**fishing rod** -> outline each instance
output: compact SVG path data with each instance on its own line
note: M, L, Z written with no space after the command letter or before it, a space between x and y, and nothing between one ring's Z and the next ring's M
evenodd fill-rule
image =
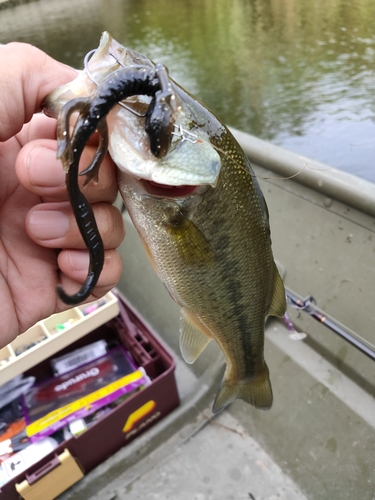
M304 299L302 299L289 289L286 287L286 295L288 303L297 310L305 312L345 340L368 357L375 361L375 347L368 341L346 327L320 309L315 305L315 301L313 297L309 296Z

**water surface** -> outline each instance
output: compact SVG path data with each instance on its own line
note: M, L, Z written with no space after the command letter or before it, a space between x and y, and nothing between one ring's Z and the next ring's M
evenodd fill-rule
M98 45L101 32L106 29L119 41L167 65L172 76L191 92L195 94L226 123L294 151L375 182L374 154L375 148L375 4L372 0L117 0L41 0L0 12L0 43L17 39L35 44L56 58L77 67L81 67L84 54Z

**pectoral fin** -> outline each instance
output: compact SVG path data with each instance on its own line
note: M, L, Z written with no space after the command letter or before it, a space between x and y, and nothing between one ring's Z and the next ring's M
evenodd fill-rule
M194 324L187 311L182 308L181 311L181 325L180 348L183 359L189 364L192 364L198 357L210 341L211 339L208 335L204 333ZM199 322L195 319L195 323Z
M272 316L283 317L285 313L286 307L286 298L284 286L281 278L278 271L276 264L274 264L274 281L273 294L271 304L268 313L268 315Z
M182 259L186 264L195 266L201 264L206 265L215 260L215 256L213 251L203 234L192 221L182 214L180 214L167 229L172 242L178 253Z
M264 370L259 374L250 379L234 381L224 378L224 379L217 395L213 407L213 412L217 412L225 408L228 404L232 403L235 399L241 399L250 404L256 408L266 410L271 408L273 400L272 388L270 383L268 367L264 363Z

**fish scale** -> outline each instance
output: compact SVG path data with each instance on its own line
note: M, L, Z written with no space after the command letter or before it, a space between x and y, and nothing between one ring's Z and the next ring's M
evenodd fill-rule
M235 394L241 381L253 381L263 374L268 385L268 370L263 359L264 321L269 311L273 293L276 270L273 260L270 242L269 226L263 196L244 156L237 154L235 162L222 153L222 164L218 184L203 194L197 207L189 213L189 198L182 200L173 200L153 198L132 188L129 179L120 184L120 189L130 215L141 236L157 272L170 294L178 304L188 311L190 320L195 326L204 327L206 335L215 339L224 353L227 363L225 378L235 389L231 394ZM178 247L182 244L189 250L199 240L202 261L182 257ZM267 388L266 402L261 396L255 400L251 397L251 403L262 408L271 406L272 392ZM185 219L189 222L179 235L169 228L175 224L182 226ZM183 206L185 213L180 224L173 221ZM218 410L233 399L231 395L214 408ZM285 302L281 292L279 314L283 313ZM215 145L222 149L222 141ZM228 131L225 139L230 140Z
M102 124L98 132L102 144L106 144L106 134L108 129L109 151L118 168L118 185L125 204L153 266L171 296L181 307L181 352L188 364L193 362L213 338L223 351L227 365L224 377L213 407L217 412L238 397L260 409L271 408L273 398L268 369L264 359L264 326L267 315L283 316L285 309L285 291L272 254L267 206L248 159L228 129L202 104L171 79L165 69L150 95L154 100L149 110L157 109L158 117L146 124L143 116L133 112L128 106L109 109L115 95L128 95L122 87L121 75L125 68L136 66L135 75L143 69L152 78L158 67L147 57L121 46L108 33L104 33L98 48L77 80L55 91L46 101L52 115L74 97L81 96L85 105L90 105L90 93L94 81L97 88L94 94L108 96L100 105L104 112L108 101L107 115L99 116ZM83 121L80 117L71 140L78 142L83 132ZM150 145L158 136L166 139L163 147L157 154ZM143 96L131 96L132 107L145 106ZM112 90L110 72L117 74L118 85ZM133 79L122 82L127 90L135 88ZM161 107L155 106L156 96L166 95ZM100 144L96 157L103 156ZM157 90L164 83L164 94ZM62 127L61 138L67 135Z

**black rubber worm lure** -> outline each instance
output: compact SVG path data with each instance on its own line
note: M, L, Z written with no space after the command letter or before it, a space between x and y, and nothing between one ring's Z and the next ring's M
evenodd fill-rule
M108 148L108 132L106 116L117 103L129 97L137 95L149 95L152 99L146 116L145 129L149 137L151 152L157 157L163 157L169 149L174 121L171 103L171 89L167 69L159 64L153 69L142 67L129 67L115 72L98 85L95 91L90 97L73 99L64 105L59 114L57 131L58 145L57 155L62 161L66 175L66 183L68 194L79 229L90 255L90 263L87 278L79 291L73 295L68 295L61 286L57 286L57 293L61 300L70 305L78 304L90 296L97 282L104 264L104 248L91 206L78 186L78 175L86 175L84 186L93 179L97 182L99 169ZM98 131L99 139L99 146L89 166L82 173L78 173L79 161L84 148L94 131ZM79 113L71 138L69 132L70 116L75 112Z

